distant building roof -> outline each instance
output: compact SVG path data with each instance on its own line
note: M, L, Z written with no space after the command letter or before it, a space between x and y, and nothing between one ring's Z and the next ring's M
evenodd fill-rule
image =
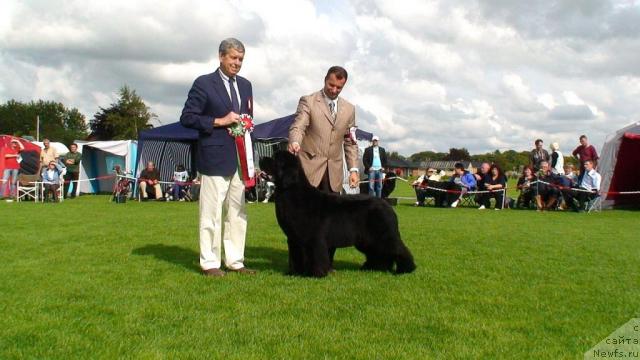
M407 160L395 159L389 159L388 161L388 165L389 167L400 168L409 168L416 169L420 167L420 164L415 163Z

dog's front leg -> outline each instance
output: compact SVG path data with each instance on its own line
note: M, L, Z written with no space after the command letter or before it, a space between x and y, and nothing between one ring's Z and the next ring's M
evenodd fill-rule
M288 238L287 242L288 246L289 254L289 274L294 275L300 275L304 274L305 270L305 259L306 255L304 250L300 242L296 239Z
M321 239L316 238L306 243L305 249L307 256L306 270L305 273L310 276L317 277L326 277L330 268L329 252L325 242Z

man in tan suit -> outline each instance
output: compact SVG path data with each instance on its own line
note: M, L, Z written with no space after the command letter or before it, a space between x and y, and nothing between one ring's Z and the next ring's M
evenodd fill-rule
M322 191L338 193L342 190L343 176L343 150L350 172L350 184L352 188L357 186L359 180L358 169L358 146L350 137L350 129L355 126L355 109L353 105L342 98L338 97L347 80L348 74L344 68L337 66L332 66L327 72L323 89L317 92L300 98L295 119L289 131L289 142L288 149L291 153L298 154L303 168L310 183Z

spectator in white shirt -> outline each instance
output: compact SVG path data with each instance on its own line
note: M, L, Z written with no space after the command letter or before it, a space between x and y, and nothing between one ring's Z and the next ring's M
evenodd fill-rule
M601 182L601 175L595 170L594 166L594 162L591 160L586 160L584 163L585 170L584 171L584 175L579 185L579 190L576 196L580 204L580 209L584 208L584 204L589 201L597 197L600 190Z

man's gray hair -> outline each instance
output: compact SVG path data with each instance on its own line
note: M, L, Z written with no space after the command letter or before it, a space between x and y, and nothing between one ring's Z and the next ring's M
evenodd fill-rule
M238 52L245 53L245 48L242 42L234 38L227 38L222 41L219 46L219 53L220 55L224 55L232 48L238 51Z

